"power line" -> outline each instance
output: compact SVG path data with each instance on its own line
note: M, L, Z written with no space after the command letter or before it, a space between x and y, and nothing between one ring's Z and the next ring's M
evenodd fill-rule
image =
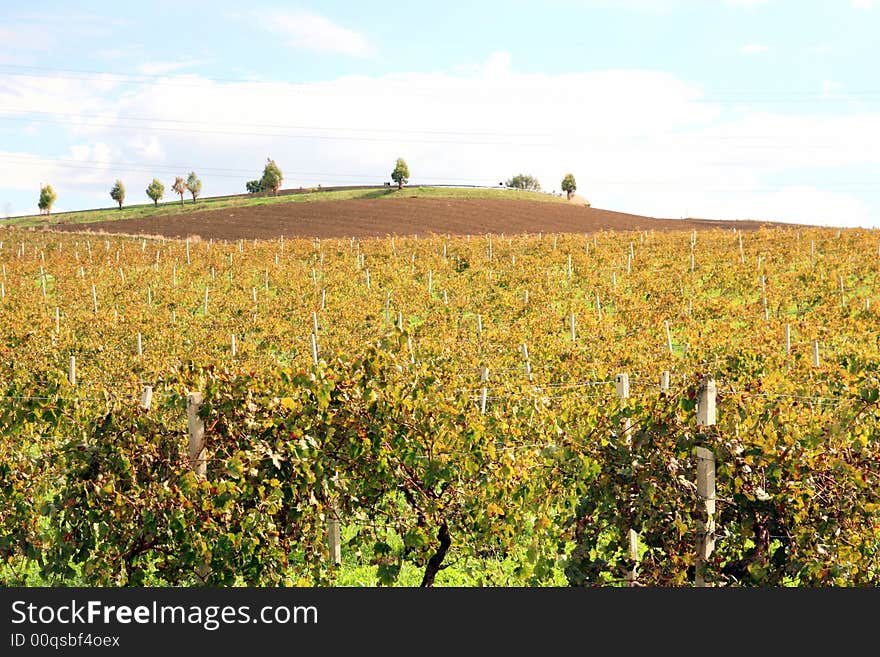
M510 133L477 131L457 131L422 129L417 130L398 128L358 128L306 125L248 123L244 124L231 122L221 121L219 125L230 126L245 126L251 128L282 129L287 130L311 130L361 132L377 132L399 134L417 134L477 136L514 137L548 137L552 135L547 134ZM103 119L197 125L203 125L204 121L185 119L174 119L151 117L123 116L108 116L104 114L95 114L72 112L49 111L17 108L0 108L0 113L37 114L43 116L51 116L64 117L70 116Z
M311 134L301 134L268 132L216 130L188 128L179 128L144 126L129 126L110 123L90 123L75 124L80 127L97 128L103 128L111 130L148 130L152 132L222 135L298 139L308 139L338 141L378 142L398 142L436 144L479 145L486 145L503 146L507 145L528 146L550 146L554 143L529 143L515 144L505 141L473 141L442 139L423 139L380 137L369 137ZM70 122L58 119L38 118L32 118L17 116L1 116L0 120L7 121L26 121L32 123L40 123L70 125Z
M69 169L104 171L123 168L131 172L176 174L182 171L194 170L211 172L212 178L237 179L260 174L258 169L213 168L193 165L181 166L153 163L77 160L54 158L31 158L24 156L0 155L0 161L33 166L56 166ZM750 192L763 193L777 192L784 188L800 185L813 185L817 183L789 183L778 186L750 186L698 187L700 181L689 178L681 178L674 180L633 179L591 179L593 185L628 185L655 186L680 185L690 181L690 189L708 193ZM362 181L372 179L385 181L386 177L383 172L361 173L297 172L284 173L287 180L294 176L344 182ZM446 184L440 181L475 183L476 178L468 177L439 176L433 179L426 179L421 182L411 182L409 186L430 186L434 184ZM855 193L880 193L880 186L866 187L854 187L842 185L823 186L822 190ZM498 188L493 179L483 178L486 187ZM239 173L221 173L225 171Z
M852 91L844 93L832 93L822 90L731 89L727 90L711 90L705 97L689 99L697 103L777 103L867 101L880 100L880 91ZM116 81L122 84L150 84L193 88L214 86L187 80L169 80L169 74L135 74L90 70L4 64L0 64L0 70L12 71L11 75L33 78L58 78L75 80L92 79L103 81ZM250 78L207 77L196 74L177 74L194 76L201 82L271 86L290 85L309 87L308 92L314 94L328 93L329 90L318 90L315 86L326 86L326 82L294 82L283 80L265 80ZM405 80L381 80L387 84L404 87L410 93L414 91L441 93L446 90L438 88L415 87ZM364 91L376 95L385 94L373 85L364 85ZM508 89L515 91L523 91L519 86L496 86L487 90ZM480 78L460 78L463 82L484 83Z
M228 174L216 173L211 174L216 177L240 178L229 174L236 173L243 175L254 175L260 170L216 167L205 167L189 165L175 165L144 162L130 162L90 160L76 160L61 158L44 158L15 155L0 155L0 161L9 161L17 163L39 165L54 164L71 168L96 169L104 170L108 167L122 168L127 167L150 172L160 169L166 170L170 173L191 170L197 170L201 172L228 172ZM384 174L369 173L310 172L298 171L285 172L285 177L298 176L310 176L341 179L351 178L356 179L385 178ZM465 182L474 182L474 177L445 177L441 179Z

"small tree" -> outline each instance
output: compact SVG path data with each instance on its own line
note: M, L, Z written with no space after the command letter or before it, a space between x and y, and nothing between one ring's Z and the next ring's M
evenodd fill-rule
M567 195L567 199L570 200L573 194L577 188L576 184L575 179L572 173L567 173L563 179L561 184L561 188Z
M194 204L201 191L202 185L201 180L196 176L195 172L190 172L186 182L186 187L190 192L193 199Z
M283 178L282 172L274 160L267 158L267 164L265 165L260 184L260 191L272 191L273 194L276 194L280 188Z
M254 194L262 191L262 186L260 180L252 180L246 182L246 189L248 193Z
M47 215L50 214L52 207L57 197L56 193L49 183L41 187L38 206L42 214L44 211Z
M531 175L520 173L507 180L506 185L511 188L533 191L540 191L541 187L539 181Z
M396 165L391 175L392 180L398 184L398 189L402 189L403 185L408 182L410 174L407 164L403 158L397 158Z
M164 184L157 179L155 177L146 189L147 196L154 201L154 205L158 205L158 200L163 197L165 189Z
M181 205L185 204L184 203L184 195L187 190L187 183L185 179L181 176L177 176L174 181L172 188L174 192L180 195L181 201Z
M111 198L116 201L119 205L119 209L121 210L125 197L125 189L123 184L121 180L117 179L113 187L110 192Z

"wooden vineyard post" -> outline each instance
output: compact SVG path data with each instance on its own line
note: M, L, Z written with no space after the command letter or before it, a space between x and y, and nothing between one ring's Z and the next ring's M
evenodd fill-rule
M317 366L319 361L318 360L318 349L316 337L316 333L311 333L310 336L311 346L313 365Z
M708 449L697 446L696 450L697 466L697 484L698 506L696 513L697 523L695 574L695 587L705 587L705 565L714 548L715 542L715 455ZM703 380L698 399L697 414L698 430L716 425L716 383L710 375Z
M570 312L569 318L569 322L570 334L571 342L576 342L576 331L575 314Z
M661 373L660 384L660 391L664 394L668 394L670 386L670 371L665 371Z
M785 352L788 356L791 352L791 335L790 324L787 323L785 326L785 338L784 336L785 344Z
M481 314L477 314L477 331L478 339L482 341L482 332L483 328L482 323L482 319Z
M669 320L664 320L665 332L666 334L667 344L670 355L674 355L673 346L669 324Z
M76 373L76 357L72 355L69 360L68 380L71 386L76 386L77 382Z
M231 354L233 358L235 358L237 354L237 349L236 338L235 334L231 334L230 339L231 337Z
M198 476L206 477L206 450L204 421L198 416L203 400L203 394L190 392L187 396L187 421L189 440L189 458L192 469Z
M144 386L141 397L140 402L140 407L146 411L150 411L152 400L153 394L153 390L152 386Z

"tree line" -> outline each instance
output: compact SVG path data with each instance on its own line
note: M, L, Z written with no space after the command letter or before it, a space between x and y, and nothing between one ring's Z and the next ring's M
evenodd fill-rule
M261 177L246 182L246 191L251 194L266 192L277 194L283 181L283 172L273 159L268 158ZM186 179L177 175L170 188L180 196L182 206L184 203L184 196L187 192L191 193L193 205L201 193L202 182L195 172L191 171ZM510 178L504 183L508 188L535 191L541 191L541 186L538 180L532 175L520 173ZM57 194L50 184L41 185L38 205L41 214L50 214L52 207L57 199ZM398 157L390 177L400 189L409 182L410 174L409 168L403 157ZM157 205L165 193L165 186L158 178L154 178L145 190L147 196ZM122 181L117 179L110 191L110 196L119 206L121 211L126 195L126 190ZM569 201L577 188L573 174L567 173L560 184Z

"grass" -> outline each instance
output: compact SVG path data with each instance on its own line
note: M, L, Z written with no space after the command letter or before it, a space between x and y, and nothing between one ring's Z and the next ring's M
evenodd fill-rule
M565 198L546 193L492 188L409 187L399 190L394 187L376 187L378 188L322 191L318 189L305 190L301 193L278 196L233 196L211 197L200 199L194 204L191 198L181 204L179 200L160 203L156 205L151 203L119 207L110 207L45 215L31 215L15 217L4 220L1 225L25 227L49 226L60 223L81 224L126 219L141 219L162 216L187 214L204 211L278 204L318 202L363 199L442 198L457 198L523 200L563 203L567 203Z

